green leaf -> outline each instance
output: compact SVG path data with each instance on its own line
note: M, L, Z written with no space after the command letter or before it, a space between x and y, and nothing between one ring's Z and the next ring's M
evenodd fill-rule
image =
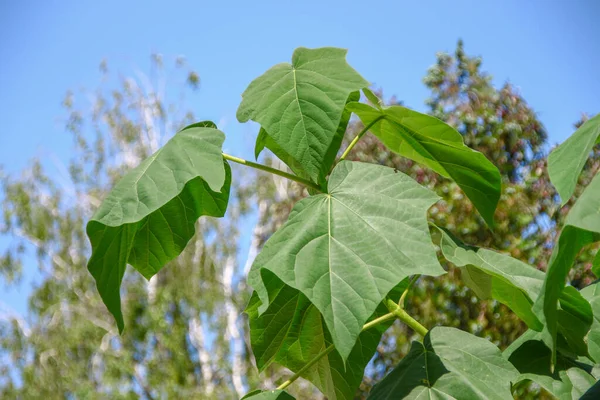
M581 295L588 300L593 311L593 321L587 338L588 342L588 349L591 357L598 362L600 362L600 284L595 283L579 291Z
M589 372L591 367L559 353L554 371L551 368L552 350L541 340L542 334L529 330L513 343L504 351L503 356L511 362L520 373L519 377L513 383L517 383L526 380L530 380L538 384L558 399L565 400L579 398L593 383L595 379Z
M265 391L255 390L245 395L242 400L250 399L255 400L294 400L295 398L286 392L282 390Z
M533 309L537 316L544 323L543 340L556 354L556 338L559 319L558 300L562 293L565 286L567 276L580 250L587 245L600 240L600 210L597 206L600 200L600 175L596 175L590 184L584 191L567 216L564 227L550 259L542 291L535 303Z
M445 229L437 227L441 234L440 247L445 258L460 268L462 277L466 284L482 299L495 299L509 307L532 329L541 330L543 326L532 310L533 301L537 298L543 285L544 273L510 256L489 250L466 245Z
M587 342L585 338L591 328L593 321L593 312L590 304L575 287L569 286L563 289L559 302L559 309L557 310L558 324L558 332L562 334L571 352L577 355L595 358L589 355Z
M249 316L250 334L252 349L259 371L264 371L273 361L295 372L299 371L318 355L327 349L333 343L320 313L303 294L280 281L274 274L264 270L263 274L268 277L269 297L270 304L266 312L259 316L258 309L261 303L255 291L246 310ZM389 320L361 333L346 362L344 362L338 352L334 350L320 359L317 363L300 375L314 384L330 400L352 400L364 376L364 370L374 354L384 332L394 321ZM389 294L394 298L399 297L408 284L406 279ZM370 320L377 318L388 313L387 308L381 303Z
M391 150L403 156L425 165L441 175L453 179L461 188L477 209L489 226L493 226L493 217L501 192L501 179L499 171L483 154L471 149L464 144L462 137L455 129L437 118L411 110L401 106L375 107L360 103L351 103L347 107L359 116L363 123L367 126L371 125L370 130Z
M270 150L281 160L297 175L303 178L308 178L308 176L305 172L300 164L296 161L268 135L264 128L261 128L258 135L255 147L255 158L257 159L262 151L266 148Z
M117 183L88 223L86 230L92 246L92 254L88 263L88 269L93 276L102 299L115 318L120 332L124 327L120 301L120 285L128 262L148 279L158 272L167 262L178 256L195 233L195 222L202 215L220 217L224 215L228 202L230 183L230 172L220 153L225 134L213 127L192 127L180 131L162 148L128 173Z
M298 162L288 153L268 134L264 128L260 128L255 147L255 158L257 159L264 148L269 149L281 160L297 175L306 179L310 179L309 175L305 172L301 164ZM319 177L320 181L316 183L323 187L327 187L325 177L328 175L335 160L346 130L350 117L352 113L345 108L337 130L332 142L325 156L321 169ZM360 92L352 92L346 102L352 102L357 101L360 97ZM310 190L310 194L316 194Z
M369 83L345 62L346 50L326 47L317 49L301 48L295 49L291 63L282 63L273 67L252 82L243 94L243 98L237 112L237 117L240 122L252 120L260 124L267 134L293 159L300 164L310 179L316 182L324 182L325 166L332 151L332 146L336 141L336 133L342 119L345 105L351 93L366 87Z
M487 340L472 335L454 328L444 327L435 327L426 336L423 343L413 342L410 352L391 373L372 389L369 399L374 400L410 398L415 399L427 398L468 400L473 399L512 399L511 384L518 376L518 372L502 355L499 349Z
M573 194L580 174L594 146L597 142L600 135L600 113L584 123L563 143L552 151L548 157L548 171L551 182L556 187L561 199L561 205L566 204Z
M427 226L426 211L439 197L404 174L382 166L344 161L336 166L331 175L327 194L319 194L302 200L296 204L287 222L268 240L252 266L248 279L250 284L257 291L262 303L259 313L263 313L269 306L268 288L261 271L270 270L288 285L302 292L322 314L336 348L345 361L354 346L362 327L391 289L409 275L420 274L437 276L444 273L437 259Z

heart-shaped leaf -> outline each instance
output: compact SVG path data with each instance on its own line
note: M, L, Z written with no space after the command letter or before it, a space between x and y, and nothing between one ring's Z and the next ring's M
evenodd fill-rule
M410 352L393 371L388 374L371 392L369 399L373 400L410 398L411 399L431 398L440 399L512 399L511 384L518 376L518 372L502 355L499 349L487 340L472 335L454 328L444 327L435 327L426 335L423 343L413 342Z
M332 144L337 143L338 149L341 141L336 139L336 133L343 115L345 105L351 93L366 87L368 83L352 68L346 63L346 50L328 47L315 49L301 48L295 50L292 57L292 63L283 63L276 65L252 82L243 94L243 98L237 112L237 117L240 122L252 120L260 124L265 131L287 155L300 164L310 179L318 183L322 183L331 166L330 155L337 153L337 148L332 148Z
M162 148L124 176L114 187L89 222L86 229L92 246L92 253L87 267L95 279L97 287L104 302L115 318L120 332L124 327L120 301L120 285L128 262L148 279L158 272L167 262L178 256L195 233L195 222L202 215L220 217L224 215L228 202L230 183L230 171L221 154L221 148L225 135L215 128L204 125L195 125L179 132Z
M482 299L495 299L511 308L531 329L541 330L543 325L532 311L532 304L539 294L543 285L544 273L522 262L507 255L486 249L466 245L446 230L438 227L441 237L439 245L445 258L457 266L461 267L461 275L466 284Z
M392 151L425 165L441 175L453 179L461 188L477 209L489 226L493 226L493 217L501 193L501 179L499 171L483 154L471 149L464 144L462 137L455 129L437 118L411 110L402 106L376 107L360 103L349 103L348 108L359 116L363 123Z
M296 204L288 220L267 242L255 261L249 274L249 282L256 290L262 303L259 310L262 314L269 306L268 291L261 276L261 270L268 269L285 283L303 293L322 314L336 348L343 360L347 358L355 344L362 327L391 289L408 276L416 274L437 275L444 273L437 259L427 226L426 210L439 198L406 175L383 166L344 161L335 167L329 180L328 193L315 195L302 200Z
M561 205L566 204L574 192L580 174L595 144L597 143L600 136L600 113L587 121L581 126L563 143L552 151L548 157L548 171L551 182L556 187L561 199Z
M600 175L596 175L590 184L584 191L567 216L563 229L550 259L542 291L535 303L533 309L537 316L544 325L543 334L543 340L556 354L556 337L559 320L558 301L565 287L567 275L582 247L600 240L600 209L597 205L600 201Z
M269 306L266 312L259 316L258 309L261 303L255 291L246 310L249 316L250 334L252 349L259 371L264 371L273 361L295 372L303 370L301 376L314 384L329 400L353 400L363 378L365 368L374 354L385 330L393 323L393 319L379 324L370 329L362 331L345 364L335 348L308 369L304 368L311 360L320 355L332 345L331 338L320 313L301 292L286 285L268 271L264 271L265 283L269 291ZM389 294L394 298L398 298L409 283L406 279ZM388 308L381 304L370 319L372 320L388 313Z

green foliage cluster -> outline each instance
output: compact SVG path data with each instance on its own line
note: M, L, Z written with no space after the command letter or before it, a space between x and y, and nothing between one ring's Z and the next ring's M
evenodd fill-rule
M307 379L330 399L352 399L385 329L395 320L400 320L423 338L371 392L371 398L431 397L508 399L521 381L533 381L558 398L592 397L598 375L598 347L596 283L581 291L565 284L580 249L599 240L598 202L600 179L596 176L570 208L544 274L509 255L463 243L451 233L455 225L427 219L427 212L441 197L401 171L385 166L345 159L369 131L391 152L434 172L456 185L491 229L510 231L512 222L493 218L502 196L503 176L510 186L520 185L518 176L526 161L538 157L543 138L533 116L524 111L526 132L519 132L521 125L494 125L495 115L487 110L471 110L476 117L455 128L439 119L398 105L386 106L368 87L368 83L345 62L345 51L332 48L310 49L298 48L289 63L278 64L253 81L245 92L237 116L241 122L251 120L261 124L256 153L269 148L294 174L221 153L224 134L207 121L180 130L168 143L120 179L86 227L93 249L88 265L102 298L122 331L124 325L118 292L128 263L148 279L183 251L194 234L194 222L202 215L223 216L231 189L229 161L261 169L305 185L310 195L295 204L287 220L265 243L247 275L254 292L248 308L252 350L260 370L275 362L295 372L274 391L249 393L245 398L268 399L291 398L283 391L300 377ZM405 309L403 301L420 275L432 277L446 274L435 251L438 246L444 259L457 266L465 285L481 298L492 299L511 309L529 329L504 352L487 340L452 327L435 327L429 330ZM598 116L588 121L549 157L549 176L565 204L573 193L581 171L600 133ZM356 114L364 126L338 158L351 113ZM497 98L502 112L525 106L508 91ZM476 70L480 65L458 54L458 71ZM431 101L435 113L446 112L444 96ZM501 170L489 161L487 152L500 152ZM471 73L472 83L486 89L485 78ZM469 141L483 141L477 145L489 151L478 152L468 147ZM444 81L444 58L435 78ZM491 134L466 135L490 126ZM516 221L521 236L529 221ZM495 92L473 92L468 95L495 96ZM501 146L489 146L489 140L500 140ZM361 90L368 103L358 102ZM459 85L470 76L458 75Z

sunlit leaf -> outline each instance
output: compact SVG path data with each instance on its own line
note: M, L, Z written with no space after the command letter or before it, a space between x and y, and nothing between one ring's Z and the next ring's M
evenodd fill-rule
M573 194L580 174L595 144L597 143L600 136L600 114L587 121L581 126L563 143L552 151L548 157L548 171L551 182L556 188L560 196L562 205L566 204Z
M266 148L270 150L292 170L297 175L303 178L311 179L300 163L297 161L278 144L272 137L268 135L264 128L260 128L255 147L255 158L257 159L261 152ZM326 183L325 178L329 173L335 160L346 130L351 114L351 112L345 108L337 130L332 142L326 154L322 165L318 185L325 187ZM359 92L354 92L350 94L347 102L353 102L358 100L360 96ZM309 192L313 193L309 188Z
M391 373L375 386L369 397L370 400L397 399L491 399L512 399L511 384L518 376L518 372L502 355L499 349L487 340L453 328L445 327L435 327L426 336L423 343L413 342L410 352Z
M302 166L309 178L315 182L322 182L331 165L330 156L336 153L340 142L336 135L344 110L345 105L351 93L366 87L369 83L345 62L346 50L327 47L316 49L301 48L295 49L291 63L283 63L276 65L252 82L243 94L243 98L237 112L237 117L240 122L252 120L260 124L264 130L277 144L281 149Z
M195 222L202 215L220 217L224 215L228 202L230 182L229 166L223 161L221 150L225 135L213 127L195 125L179 132L162 148L124 176L113 188L87 225L87 233L92 246L92 254L88 263L88 269L94 277L102 299L115 318L121 332L124 326L120 302L120 285L128 262L148 279L158 272L166 263L179 255L195 233Z
M376 107L360 103L349 103L348 108L359 116L363 123L392 151L425 165L441 175L453 179L461 188L477 209L489 226L493 226L495 210L500 197L501 187L501 179L498 169L482 154L466 146L460 133L444 122L434 117L411 110L402 106Z
M343 161L336 166L329 180L328 193L312 196L297 203L288 220L267 242L255 261L249 274L249 283L257 291L262 303L260 313L265 311L269 306L268 289L260 274L263 269L270 270L288 285L302 292L322 314L336 348L344 360L348 357L364 324L373 313L388 292L407 276L416 274L437 275L444 273L437 259L427 227L426 210L438 199L436 195L405 175L390 168L363 163Z

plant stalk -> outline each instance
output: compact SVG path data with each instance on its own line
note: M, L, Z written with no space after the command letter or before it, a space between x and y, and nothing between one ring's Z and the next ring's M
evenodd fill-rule
M384 301L388 309L395 317L399 319L416 332L423 336L427 335L428 331L427 329L412 317L401 307L399 305L389 298L386 298Z
M308 180L286 172L261 164L253 162L223 153L223 158L230 161L254 168L260 170L268 172L276 175L281 176L309 187L321 192L321 188L316 184Z
M344 160L348 155L352 149L370 128L382 119L384 118L384 115L381 115L374 120L366 126L359 133L352 141L345 150L339 160L340 161Z

